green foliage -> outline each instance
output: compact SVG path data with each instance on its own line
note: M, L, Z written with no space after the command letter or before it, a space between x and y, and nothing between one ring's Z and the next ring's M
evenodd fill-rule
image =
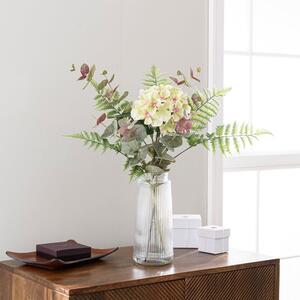
M203 141L204 136L202 133L201 135L197 134L192 134L187 137L187 141L190 146L195 146L204 142Z
M121 147L121 151L125 154L130 156L134 156L137 151L139 150L140 146L140 142L139 142L136 140L131 140L133 141L126 142L122 142Z
M219 100L220 102L221 97L225 96L230 89L220 89L222 90L212 89L213 90L204 89L202 94L200 91L196 90L193 98L189 102L192 109L193 130L198 131L205 129L210 121L214 117L218 114L219 107L220 105Z
M95 64L94 66L93 64L89 72L87 77L87 81L91 81L92 80L96 70Z
M102 135L100 136L103 138L107 138L115 134L117 129L117 122L115 121L113 121L110 125L106 127Z
M171 162L173 163L175 162L175 158L167 153L161 153L158 157L157 155L157 159L162 160L167 162Z
M218 126L213 133L207 133L206 136L202 135L198 137L198 142L196 137L190 138L191 142L190 145L194 146L198 144L203 144L204 147L215 152L218 147L223 155L231 154L233 149L238 153L248 144L252 145L255 140L258 140L259 136L264 135L268 135L272 134L268 131L263 129L253 129L252 125L243 123L239 126L235 121L234 123L225 125Z
M240 152L245 146L250 145L262 135L271 134L267 131L262 129L254 129L251 124L244 123L240 124L234 123L218 126L212 133L207 133L206 129L209 122L217 115L222 97L224 97L230 89L198 89L193 87L193 83L199 83L200 79L199 75L200 69L190 69L190 81L181 71L177 71L176 77L169 77L177 86L181 85L192 92L188 100L189 106L177 111L173 110L173 104L178 100L175 95L166 98L172 106L168 109L173 119L169 119L169 128L150 125L143 120L134 120L131 116L132 104L128 99L129 92L120 92L118 85L114 84L115 74L109 74L107 70L100 71L101 80L96 80L96 67L83 64L80 69L81 75L78 80L86 80L84 88L88 85L94 88L96 95L94 99L96 109L102 112L96 121L97 128L104 128L98 132L84 132L67 136L82 140L86 146L95 150L99 149L103 151L109 149L124 156L126 160L124 169L129 170L130 178L135 179L148 173L155 176L169 171L170 165L182 154L191 148L201 144L208 150L215 152L219 149L222 154L227 155L236 152ZM162 74L156 66L152 66L150 73L146 75L144 83L146 87L171 84L168 78ZM185 140L189 146L176 154L175 150L183 145ZM76 71L73 64L70 71ZM177 112L178 119L173 118ZM167 129L172 133L164 133ZM166 125L166 119L162 125Z
M70 68L70 72L72 72L76 71L75 65L73 63Z
M155 66L153 65L151 68L150 73L146 74L146 78L147 77L144 81L144 85L147 87L149 87L157 85L165 85L170 83L169 79L164 75L160 73L159 69Z
M139 165L137 164L141 163L146 160L146 159L148 152L148 146L144 146L135 151L134 157L132 158L128 158L129 165L132 166Z
M113 150L118 153L121 153L121 148L119 143L117 143L113 144L108 141L108 139L102 137L96 132L92 132L82 131L84 132L68 135L65 137L69 137L83 140L85 145L96 150L100 148L101 150L105 151L108 149Z
M166 135L162 137L161 140L163 144L164 145L169 149L173 149L181 146L182 144L182 136L178 135Z
M95 98L95 106L97 110L106 112L109 119L115 119L115 118L119 119L127 117L130 117L131 103L128 101L124 99L127 97L128 93L123 93L120 97L120 94L116 91L111 90L108 88L106 88L99 91L97 96Z
M146 173L145 169L141 166L137 165L132 167L131 166L129 174L130 176L130 180L133 180L138 178L144 175Z
M150 173L154 175L160 175L164 173L165 171L165 170L155 165L147 165L145 168L146 172L149 173Z
M133 127L134 132L132 138L130 139L136 139L138 141L142 142L147 136L147 132L144 126L139 124L135 125Z
M121 93L118 90L118 86L112 86L115 77L114 73L109 80L107 77L108 73L105 69L102 73L102 75L105 78L99 82L94 78L95 73L97 68L93 65L90 70L86 78L87 82L84 88L89 84L91 84L95 90L97 94L94 99L95 99L95 106L97 110L106 112L109 119L113 119L118 118L118 119L130 116L131 107L131 103L125 99L128 97L128 91Z

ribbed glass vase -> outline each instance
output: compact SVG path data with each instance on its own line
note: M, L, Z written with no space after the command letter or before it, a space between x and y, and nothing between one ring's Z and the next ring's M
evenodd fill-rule
M149 174L148 174L138 181L139 188L138 193L136 225L134 251L134 257L135 262L145 265L164 265L170 263L173 258L173 247L172 224L172 202L171 183L168 177L168 172L158 176Z

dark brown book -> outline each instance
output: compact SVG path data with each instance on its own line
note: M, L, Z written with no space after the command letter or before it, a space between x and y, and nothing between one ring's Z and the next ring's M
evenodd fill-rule
M36 245L36 251L38 256L41 256L49 259L50 258L55 258L67 261L76 260L84 258L89 258L91 255L91 247L76 243L75 241L71 240L63 242L48 243L46 244L40 244Z

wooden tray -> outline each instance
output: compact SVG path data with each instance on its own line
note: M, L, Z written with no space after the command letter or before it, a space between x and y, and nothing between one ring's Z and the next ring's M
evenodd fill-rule
M118 246L117 248L105 249L97 249L91 248L91 257L77 260L69 261L64 261L60 259L52 258L53 259L48 259L37 255L36 252L19 253L8 251L6 253L9 257L20 262L33 266L46 269L53 270L67 267L85 263L92 262L96 261L109 255L113 253L119 249ZM78 243L75 240L74 243ZM69 240L72 241L74 240Z

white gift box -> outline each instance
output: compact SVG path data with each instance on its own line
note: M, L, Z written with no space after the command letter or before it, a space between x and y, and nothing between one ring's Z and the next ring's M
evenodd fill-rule
M229 228L225 228L220 226L211 225L209 226L205 226L200 228L198 232L199 236L199 245L198 249L200 252L204 252L213 254L217 254L221 253L228 252L229 244L230 229Z
M199 242L198 231L201 226L202 221L200 215L188 214L174 214L173 217L173 242L174 248L198 248Z

